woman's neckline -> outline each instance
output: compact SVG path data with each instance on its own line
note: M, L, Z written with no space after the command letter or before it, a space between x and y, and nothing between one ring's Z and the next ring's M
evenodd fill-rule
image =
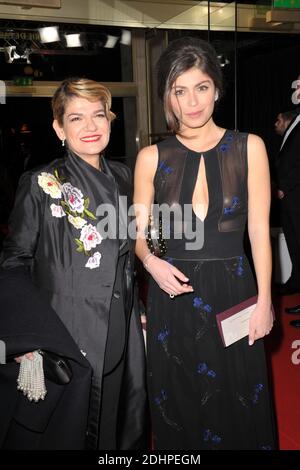
M99 155L99 168L97 168L86 160L81 157L75 152L72 150L68 148L68 154L69 158L71 155L76 162L78 164L92 171L97 172L97 173L102 172L102 157L103 156Z
M199 154L204 154L212 151L216 149L223 141L226 135L227 135L228 129L225 129L225 130L222 136L218 142L211 148L207 150L203 151L197 151L190 148L183 143L178 139L177 135L174 136L177 142L184 148L191 152Z

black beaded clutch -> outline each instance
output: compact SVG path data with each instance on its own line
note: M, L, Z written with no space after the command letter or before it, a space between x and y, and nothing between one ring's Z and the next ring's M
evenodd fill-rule
M47 379L57 384L61 385L65 385L69 383L72 378L72 370L68 360L52 352L41 350L37 351L43 356L43 362L44 374Z
M162 235L162 224L161 213L158 220L158 223L155 223L153 216L150 215L148 224L147 235L146 239L148 247L151 253L158 257L161 257L165 255L167 251L167 245Z

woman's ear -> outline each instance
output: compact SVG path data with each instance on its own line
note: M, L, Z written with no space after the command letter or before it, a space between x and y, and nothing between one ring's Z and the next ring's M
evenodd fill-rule
M65 138L65 134L62 127L59 124L57 120L54 120L52 125L57 135L60 140L64 140Z

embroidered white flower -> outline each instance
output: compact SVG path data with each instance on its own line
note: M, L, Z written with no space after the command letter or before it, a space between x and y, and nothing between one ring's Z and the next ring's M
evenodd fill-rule
M51 204L50 208L51 210L52 216L59 218L60 218L66 215L62 207L58 205L54 204Z
M103 241L101 236L94 226L90 224L88 224L83 227L81 231L80 240L83 243L85 251L89 251L93 248L94 248Z
M89 268L90 269L94 269L100 266L101 254L102 253L96 252L93 254L94 255L90 257L85 265L85 267Z
M65 183L62 185L62 189L66 203L68 204L72 211L82 213L84 210L84 198L82 193L79 189L75 187L70 183Z
M38 177L38 183L45 193L50 195L52 198L56 199L61 198L62 195L61 190L61 186L59 182L57 180L54 175L50 174L51 173L42 172Z
M87 221L84 219L78 216L77 217L73 217L70 213L68 216L68 220L76 229L80 229L87 224Z

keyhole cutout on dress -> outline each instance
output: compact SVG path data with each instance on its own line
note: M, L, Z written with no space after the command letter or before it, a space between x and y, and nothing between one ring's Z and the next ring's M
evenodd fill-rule
M201 154L197 178L195 185L193 194L192 199L192 208L195 215L196 215L203 223L207 215L209 203L209 197L208 186L206 177L206 173L205 162L203 154Z

